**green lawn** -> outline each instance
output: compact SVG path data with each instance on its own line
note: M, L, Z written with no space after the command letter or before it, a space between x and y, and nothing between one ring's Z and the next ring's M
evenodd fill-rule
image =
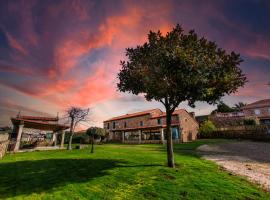
M64 150L8 154L0 163L0 199L7 199L73 199L171 199L270 199L269 194L264 192L254 185L248 182L243 178L231 175L221 170L214 163L200 159L195 153L193 149L202 144L206 143L227 142L218 140L202 140L191 143L175 145L175 157L177 165L177 169L171 169L166 167L166 153L162 145L129 145L113 144L97 145L94 154L90 154L90 149L76 150L68 151Z

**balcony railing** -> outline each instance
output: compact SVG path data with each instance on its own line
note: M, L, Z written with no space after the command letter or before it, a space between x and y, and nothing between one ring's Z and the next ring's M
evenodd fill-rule
M232 112L228 113L216 113L215 116L218 117L222 117L226 118L233 117L244 117L244 113L242 112Z

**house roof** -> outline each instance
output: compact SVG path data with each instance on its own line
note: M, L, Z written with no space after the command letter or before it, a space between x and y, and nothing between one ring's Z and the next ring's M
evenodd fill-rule
M55 122L44 121L38 120L31 120L19 117L15 117L17 118L11 118L12 123L17 125L20 124L24 124L24 127L27 128L31 128L41 130L49 130L56 131L65 130L69 128L69 126L61 124L59 124Z
M162 112L160 109L156 108L157 109L154 109L138 112L124 115L116 117L114 117L103 122L106 122L113 121L117 120L130 118L135 117L147 115L152 115L151 117L152 119L157 118L164 117L166 116L166 112ZM184 109L176 109L173 113L172 115L176 115L183 111L187 111ZM155 112L156 111L158 112Z
M106 122L113 121L117 120L130 118L135 117L147 115L150 115L152 112L157 111L163 112L159 109L152 109L150 110L142 111L140 112L132 113L124 115L123 115L116 117L111 118L103 122Z
M253 103L247 105L242 108L244 109L256 108L265 107L270 107L270 99L266 99L258 101L257 101Z
M19 116L19 118L27 120L31 120L44 121L57 121L60 120L56 117L43 117L29 116Z

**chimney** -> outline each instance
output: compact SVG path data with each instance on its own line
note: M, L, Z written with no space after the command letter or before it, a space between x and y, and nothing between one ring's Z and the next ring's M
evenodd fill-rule
M195 112L190 112L189 114L195 119Z

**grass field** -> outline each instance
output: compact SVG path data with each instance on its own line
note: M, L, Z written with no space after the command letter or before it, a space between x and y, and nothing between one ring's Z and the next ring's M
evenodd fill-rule
M4 159L0 161L0 199L7 199L83 199L174 199L270 199L269 194L264 192L254 185L248 182L243 178L235 176L223 171L215 164L201 159L195 154L194 149L201 144L207 143L226 142L218 140L200 140L192 143L175 145L175 156L177 167L176 169L171 169L166 167L166 153L164 147L160 145L126 145L116 144L96 145L94 154L90 154L90 149L75 150L69 151L64 150L8 154Z

